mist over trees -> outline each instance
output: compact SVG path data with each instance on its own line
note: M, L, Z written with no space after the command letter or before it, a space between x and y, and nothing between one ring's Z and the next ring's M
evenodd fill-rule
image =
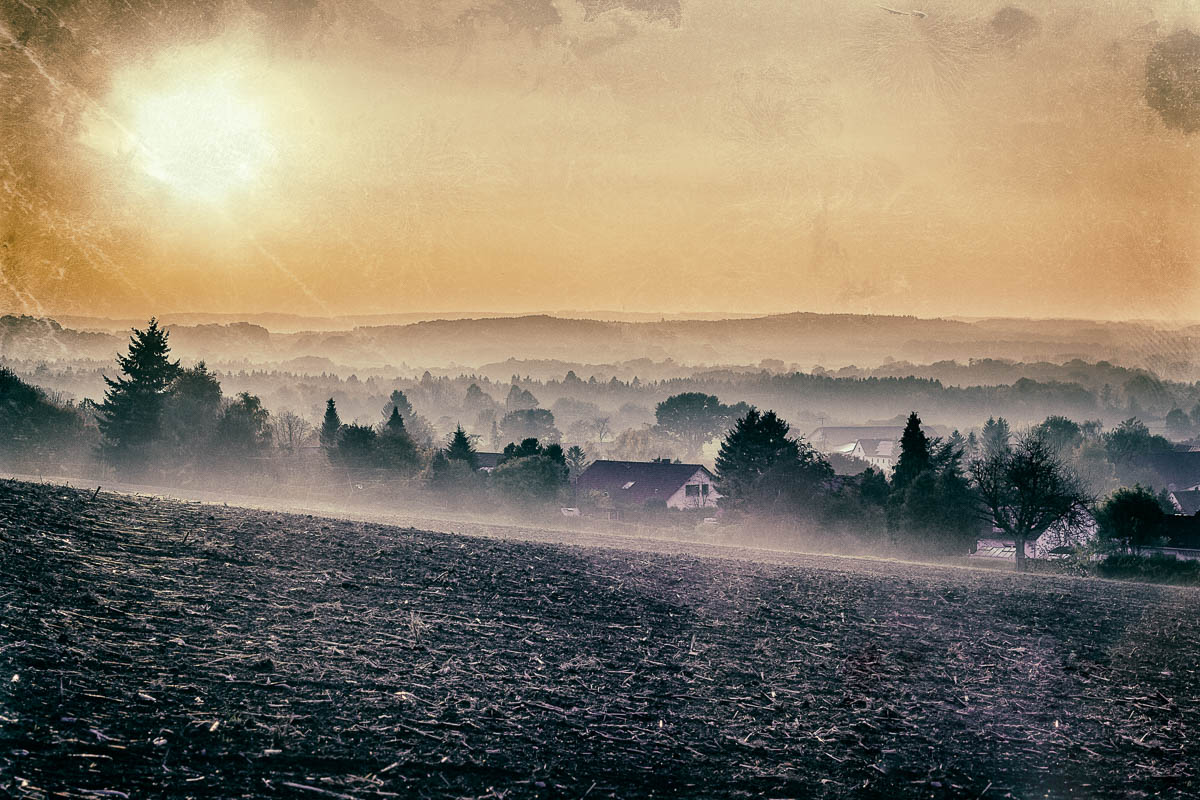
M85 432L87 415L79 409L51 398L45 391L24 381L6 367L0 367L0 456L6 464L25 466L50 465L65 457L77 456L89 449Z
M233 373L214 369L204 361L185 366L173 355L168 332L153 319L144 329L134 329L113 377L103 376L103 403L79 403L36 387L6 368L0 375L1 452L17 464L53 465L64 472L100 468L120 477L180 485L299 487L369 498L407 498L454 507L548 514L567 506L659 524L686 524L687 513L666 510L664 500L635 510L614 508L609 499L576 495L575 480L598 458L712 464L719 496L716 514L751 531L761 520L779 536L934 557L964 553L994 528L1014 541L1035 542L1048 531L1071 528L1089 508L1104 539L1125 550L1137 550L1146 540L1130 520L1149 507L1144 497L1113 492L1139 484L1162 506L1162 490L1178 482L1176 463L1188 463L1197 407L1196 388L1133 373L1119 389L1051 388L1051 396L1082 398L1088 416L1054 413L1015 424L1000 413L1002 391L1038 396L1046 387L1028 380L1010 386L958 388L919 378L843 378L820 374L719 371L666 381L583 378L570 369L562 379L537 380L514 374L499 382L474 373L385 380L379 376L296 376L278 372ZM842 409L914 395L937 407L950 397L975 398L988 410L962 432L912 409L894 417L853 421L903 427L890 476L841 451L821 453L804 434L828 420L802 407L798 429L775 407L764 411L744 397L777 396L792 408L814 397L845 403ZM1157 408L1156 432L1129 408ZM292 402L277 410L249 385ZM1108 424L1090 412L1125 415ZM43 365L34 374L54 378ZM722 394L694 389L717 386Z
M515 411L549 411L560 441L605 447L626 432L620 452L686 459L712 458L721 428L697 452L696 434L674 424L660 425L657 406L683 395L714 397L738 413L750 405L774 409L805 435L819 426L864 423L901 425L914 407L943 432L955 428L978 435L981 418L1001 415L1017 427L1031 426L1052 415L1079 422L1098 420L1106 428L1132 416L1178 441L1195 436L1200 384L1165 381L1145 372L1102 362L1025 363L985 358L923 365L897 361L870 368L851 367L797 371L780 361L768 369L744 367L688 367L668 361L638 360L595 366L536 360L503 362L478 369L434 369L405 377L397 369L340 367L326 359L294 360L293 369L278 365L206 359L209 369L230 397L244 391L259 397L271 412L291 412L319 425L325 399L334 398L344 419L370 424L387 419L392 405L399 405L410 436L419 447L430 448L460 425L492 451L526 435L554 439L553 430L520 425L530 419L510 418L508 435L501 430L510 394L517 405L537 404ZM102 375L112 369L93 361L59 359L54 362L8 362L21 376L67 400L98 399L107 388ZM838 464L840 471L857 471L854 464ZM641 433L647 426L657 429L650 436ZM320 368L301 371L307 363Z
M515 441L531 438L553 441L561 439L562 434L555 425L555 418L551 410L539 408L530 408L512 411L506 414L499 422L499 431L502 438L506 440Z
M704 445L725 431L734 419L747 410L743 402L734 407L722 404L716 396L697 392L687 392L674 395L659 403L655 409L655 416L658 427L681 443L685 458L693 459L699 457Z

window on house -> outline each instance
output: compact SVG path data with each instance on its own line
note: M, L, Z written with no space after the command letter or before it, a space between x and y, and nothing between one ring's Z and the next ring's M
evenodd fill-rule
M701 487L701 494L706 498L709 494L710 488L709 484L705 483L700 485Z
M689 484L685 486L685 497L699 497L701 487L697 484Z

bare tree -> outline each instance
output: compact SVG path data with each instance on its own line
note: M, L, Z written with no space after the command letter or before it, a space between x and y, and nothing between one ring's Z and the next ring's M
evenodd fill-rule
M1091 499L1079 479L1060 458L1055 450L1040 432L1032 431L1019 436L1014 446L996 450L970 464L970 473L981 499L983 516L1013 540L1016 550L1016 570L1025 571L1026 542L1034 542L1051 528L1077 529L1086 523L1086 509Z
M605 437L609 434L609 427L610 419L607 417L599 417L594 420L594 425L598 440L601 444L605 441Z
M286 410L274 416L271 423L273 438L279 448L289 453L295 452L311 435L314 429L309 422L290 410Z

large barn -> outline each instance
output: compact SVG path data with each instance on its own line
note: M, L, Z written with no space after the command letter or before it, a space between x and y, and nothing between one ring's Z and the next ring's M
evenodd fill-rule
M578 494L582 499L595 492L610 499L614 507L644 507L656 501L663 501L670 509L716 508L719 496L715 489L713 474L702 465L661 462L646 462L598 460L581 473L576 484Z

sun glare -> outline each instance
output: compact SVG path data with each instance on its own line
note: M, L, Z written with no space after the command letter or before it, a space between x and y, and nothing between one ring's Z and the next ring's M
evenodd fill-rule
M158 90L141 98L135 105L131 131L136 141L138 164L146 173L183 195L207 201L219 201L255 182L274 154L263 116L257 106L228 78L200 78Z

